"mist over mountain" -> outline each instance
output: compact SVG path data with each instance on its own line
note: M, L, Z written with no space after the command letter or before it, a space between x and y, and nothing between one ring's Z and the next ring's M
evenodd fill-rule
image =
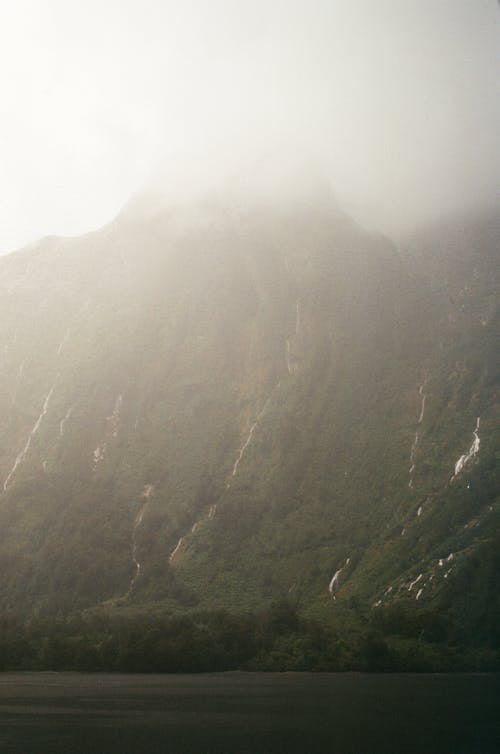
M374 626L395 653L422 640L436 658L456 649L485 653L491 666L498 643L498 353L497 266L498 214L488 210L455 217L421 230L400 248L384 236L367 232L340 209L328 186L314 178L284 192L254 192L251 186L171 203L151 193L134 198L114 220L99 231L71 239L51 237L0 259L0 568L0 607L4 615L24 619L76 616L192 616L221 610L230 615L253 615L284 603L302 617L339 630L342 640L365 624Z
M365 227L400 237L450 212L477 209L497 199L500 116L498 81L499 8L495 0L442 0L438 2L349 0L255 0L251 2L150 0L88 0L84 5L76 0L16 0L0 7L0 255L48 234L78 235L107 223L138 187L169 183L177 192L208 189L243 173L265 155L271 165L279 154L310 156L328 178L343 209ZM262 182L265 164L251 172Z

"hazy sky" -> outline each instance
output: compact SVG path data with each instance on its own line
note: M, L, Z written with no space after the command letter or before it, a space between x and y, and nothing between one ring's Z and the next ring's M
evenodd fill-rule
M500 115L499 81L500 13L496 0L172 0L0 0L0 254L48 233L75 234L94 228L112 218L129 196L159 172L172 175L223 176L237 172L239 164L276 151L307 154L323 166L342 205L360 220L391 233L445 210L491 197L498 186Z

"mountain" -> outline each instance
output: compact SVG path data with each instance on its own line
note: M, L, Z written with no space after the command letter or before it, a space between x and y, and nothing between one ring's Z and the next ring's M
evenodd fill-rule
M186 615L221 610L234 615L256 614L274 604L289 604L300 614L325 625L358 613L384 636L405 634L404 625L432 615L452 626L449 642L490 647L497 643L499 619L498 379L497 242L500 224L492 211L446 220L415 235L403 250L381 235L367 233L341 212L326 192L316 192L282 202L215 196L189 204L164 206L145 197L130 203L109 226L76 239L50 238L0 259L0 567L0 608L5 615L31 619L79 612Z

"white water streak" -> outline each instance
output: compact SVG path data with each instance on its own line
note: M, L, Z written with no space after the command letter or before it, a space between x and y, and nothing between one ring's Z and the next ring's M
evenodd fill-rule
M257 419L251 427L248 435L244 443L240 449L232 470L231 476L233 477L236 475L239 464L243 457L245 451L252 439L254 431L258 423Z
M106 446L105 444L103 448L99 446L95 449L93 453L94 463L94 467L96 467L99 462L103 460L105 454Z
M237 472L240 463L246 450L250 444L252 440L254 432L260 421L265 414L269 405L270 399L268 399L265 404L262 410L255 421L251 426L249 432L245 441L239 450L238 455L233 466L231 474L231 478L234 478ZM230 487L230 482L228 482L226 487Z
M59 356L60 356L65 345L69 339L70 335L70 329L68 328L65 333L65 334L60 343L58 347L57 354Z
M73 411L73 407L70 407L63 418L60 422L59 427L59 432L61 439L64 435L64 429L65 425L71 416Z
M178 541L177 545L171 553L169 557L169 562L172 563L184 540L184 536L182 536Z
M416 578L415 580L410 583L408 587L408 591L411 591L416 584L422 579L423 575L421 572Z
M335 572L329 584L329 591L332 596L334 589L338 587L339 583L340 576L344 570L350 563L350 558L348 557L345 562L344 565Z
M111 422L112 436L116 438L118 431L118 424L120 416L123 399L122 394L119 394L115 402L114 408L111 417L108 417L108 421Z
M105 438L101 444L93 451L94 465L94 471L99 463L103 460L106 454L108 446L108 440L111 438L116 438L118 434L119 422L123 398L122 394L119 394L116 398L112 414L106 418L107 425Z
M204 520L211 520L214 518L217 508L217 504L212 504L207 512L205 512L199 520L192 524L190 531L179 539L174 549L171 553L169 557L169 562L172 563L176 555L180 549L185 540L190 534L194 534L198 529Z
M134 521L132 532L132 561L135 568L136 569L130 583L128 592L130 593L135 583L141 574L142 564L137 557L137 548L136 535L137 531L141 525L152 493L154 488L152 484L146 484L143 490L142 497L144 501Z
M421 410L418 421L418 424L421 424L423 420L425 411L425 406L426 396L424 395L423 394L421 406Z
M480 450L480 439L478 434L480 423L480 417L477 417L476 426L473 432L473 441L467 453L461 456L455 464L454 473L450 481L452 481L463 469L469 462Z
M20 464L24 461L30 448L33 437L37 434L43 419L47 412L54 387L52 387L46 397L40 414L28 437L28 438L24 447L19 453L16 458L14 464L5 481L3 487L4 491L6 491L11 480Z
M415 469L415 457L420 438L418 428L416 431L414 440L411 447L410 456L409 481L408 486L411 490L413 487L413 481L412 476ZM425 379L424 381L419 387L418 393L421 398L421 404L420 411L417 423L418 427L423 421L425 413L425 408L426 396L424 392L426 381Z

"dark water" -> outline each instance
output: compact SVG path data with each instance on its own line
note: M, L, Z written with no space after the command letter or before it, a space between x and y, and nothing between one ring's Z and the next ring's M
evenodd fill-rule
M471 754L497 754L500 750L500 675L241 674L237 673L190 676L165 675L49 674L18 674L0 674L0 752L27 754L181 754L314 753L343 754Z

